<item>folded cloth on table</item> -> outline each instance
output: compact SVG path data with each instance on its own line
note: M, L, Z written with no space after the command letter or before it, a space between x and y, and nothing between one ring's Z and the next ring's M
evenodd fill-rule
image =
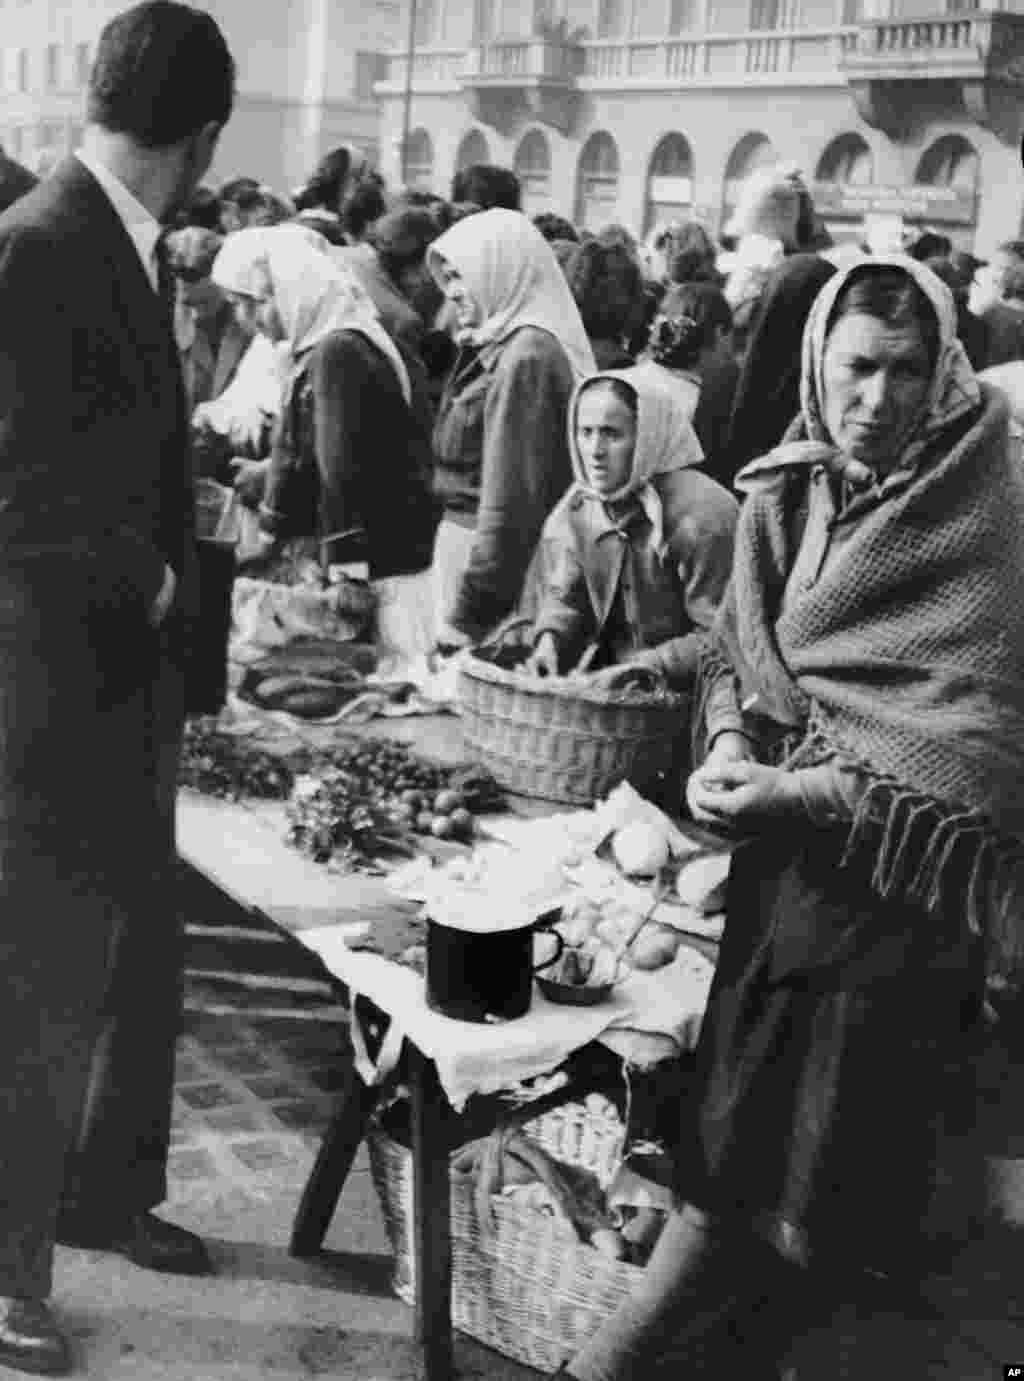
M576 1049L616 1032L660 1034L670 1040L672 1052L693 1047L706 1004L714 966L685 946L673 964L655 974L632 973L605 1003L591 1008L554 1005L536 991L530 1012L513 1022L468 1025L437 1014L427 1006L424 981L421 975L370 954L352 952L335 926L304 930L301 942L319 954L329 970L348 986L353 1010L358 993L392 1017L387 1041L375 1065L362 1058L359 1073L370 1084L384 1078L395 1064L404 1035L435 1064L443 1090L453 1108L459 1112L473 1093L492 1094L554 1069Z

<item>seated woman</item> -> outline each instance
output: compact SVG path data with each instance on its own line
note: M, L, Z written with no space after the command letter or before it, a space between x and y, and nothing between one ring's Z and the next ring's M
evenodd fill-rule
M459 351L442 398L434 431L437 490L444 507L434 555L438 650L453 651L478 641L515 610L528 584L526 579L544 521L571 482L566 420L574 382L594 370L593 356L580 316L551 247L528 218L516 211L496 208L467 216L448 229L427 251L427 264L452 309Z
M257 469L264 485L259 520L272 546L278 578L288 579L313 567L327 584L342 584L346 578L381 580L427 573L430 563L436 512L430 489L429 411L418 374L384 330L365 292L335 260L327 243L291 224L238 232L227 239L213 267L213 279L228 293L243 324L286 346L289 364L278 430L269 461L246 465L240 482L251 485ZM427 581L420 581L409 596L422 613L420 647L407 649L411 656L429 646Z
M800 417L782 446L746 467L732 578L702 670L706 759L691 777L687 797L695 820L736 837L722 947L697 1052L696 1113L684 1115L677 1162L680 1211L671 1217L637 1293L560 1373L586 1381L648 1376L651 1358L709 1331L713 1319L729 1313L750 1347L750 1375L786 1350L787 1337L768 1337L768 1324L798 1334L813 1293L849 1288L859 1270L921 1278L921 1231L943 1116L956 1107L957 1072L966 1066L965 1029L979 1015L986 963L1004 973L1019 968L1024 945L1021 905L1024 871L1024 476L1009 445L1006 402L977 382L957 341L952 296L927 268L903 257L859 263L831 280L815 302L804 338ZM754 1300L767 1330L758 1338Z
M542 676L561 674L583 663L601 676L603 668L616 668L615 676L638 666L660 670L671 684L681 689L693 686L701 637L711 626L730 574L737 506L733 497L700 470L701 450L683 408L670 389L648 372L637 369L599 373L577 387L570 408L570 436L575 482L544 525L546 585L534 627L534 650L527 667Z

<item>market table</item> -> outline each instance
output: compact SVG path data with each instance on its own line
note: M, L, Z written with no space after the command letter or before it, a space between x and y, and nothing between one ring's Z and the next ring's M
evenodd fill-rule
M560 1087L528 1103L530 1117L591 1092L606 1092L609 1055L605 1025L614 1012L582 1008L556 1009L539 997L528 1015L500 1027L470 1026L435 1014L426 1007L422 978L382 959L348 950L345 941L372 926L375 917L392 917L408 905L393 894L384 878L352 874L339 876L288 849L283 840L284 813L280 804L224 802L182 791L178 811L179 849L184 859L245 907L259 911L320 955L329 971L348 992L356 1057L297 1210L291 1241L291 1252L304 1257L319 1250L356 1153L383 1092L398 1080L409 1089L417 1291L415 1333L423 1347L426 1381L448 1381L452 1373L450 1200L449 1157L453 1148L493 1130L502 1111L501 1090L525 1077L560 1070L566 1076ZM464 1099L465 1088L454 1090L446 1027L471 1032L479 1069L494 1059L492 1074L477 1075L481 1096ZM429 756L429 726L401 720L402 738ZM503 1051L515 1048L514 1078L503 1073ZM564 1020L571 1011L579 1041L566 1043ZM449 762L455 760L449 720L446 725ZM392 726L373 725L378 734Z

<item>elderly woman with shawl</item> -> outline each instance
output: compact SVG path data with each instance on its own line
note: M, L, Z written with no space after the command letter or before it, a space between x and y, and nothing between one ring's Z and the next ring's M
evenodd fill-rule
M296 225L246 229L229 237L213 266L214 281L229 295L242 324L287 347L288 368L278 434L266 470L259 516L264 531L293 553L313 557L329 579L337 572L372 578L425 571L430 565L434 506L428 490L430 464L426 414L414 391L409 363L384 330L365 291L333 256L327 243Z
M639 1291L561 1374L588 1381L652 1375L649 1360L731 1313L751 1348L751 1373L768 1362L770 1337L758 1335L758 1318L779 1322L809 1304L811 1287L850 1288L861 1269L917 1279L925 1266L921 1228L942 1128L966 1068L965 1028L977 1019L987 963L1004 971L1020 963L1024 755L1024 474L1009 439L1006 401L976 380L957 341L952 296L926 267L903 257L859 263L829 280L812 309L804 338L800 417L777 449L746 467L732 578L702 668L706 757L687 787L694 818L735 838L722 949L699 1044L696 1125L684 1119L677 1187L687 1205L669 1220Z
M453 308L459 350L440 406L434 433L437 490L444 508L433 557L438 648L449 652L480 640L516 608L544 521L572 480L567 437L567 411L573 385L596 367L578 311L550 245L525 215L498 207L466 218L448 229L428 250L428 267Z
M702 633L710 629L730 575L737 504L731 495L698 469L702 452L682 405L669 386L641 369L597 373L577 387L570 406L569 439L575 482L547 520L543 532L546 584L534 628L534 649L529 666L540 675L557 675L579 665L594 669L644 667L660 671L675 687L692 689Z

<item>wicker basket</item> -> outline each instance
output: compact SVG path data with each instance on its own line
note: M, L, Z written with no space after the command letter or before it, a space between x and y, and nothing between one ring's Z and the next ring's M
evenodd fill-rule
M667 793L680 784L689 764L690 697L663 689L654 693L599 689L568 679L542 679L503 667L480 655L468 656L459 675L458 698L465 741L503 787L516 794L571 805L590 805L627 780L641 793L669 804Z
M642 1275L644 1268L610 1259L579 1240L567 1222L500 1196L492 1196L492 1233L482 1233L476 1210L474 1176L451 1173L452 1321L456 1328L509 1357L549 1373L583 1344L628 1295ZM395 1257L393 1284L397 1296L412 1305L415 1297L412 1202L412 1161L408 1150L379 1131L369 1138L370 1165ZM582 1105L569 1105L523 1126L523 1131L559 1160L591 1169L606 1187L619 1165L624 1131L617 1118L595 1116Z

